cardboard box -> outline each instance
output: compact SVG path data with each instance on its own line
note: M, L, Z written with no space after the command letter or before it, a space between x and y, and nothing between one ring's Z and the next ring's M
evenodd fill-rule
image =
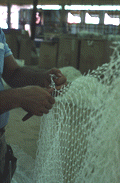
M58 58L57 62L57 66L58 68L68 66L72 66L76 68L78 68L78 60L79 62L78 55L79 57L78 51L79 51L78 47L79 43L78 39L74 36L71 36L67 35L65 36L61 36L59 40Z
M4 31L6 37L6 41L10 48L13 54L16 59L19 59L19 55L20 47L21 39L23 38L27 39L25 38L29 38L28 32L23 30L11 29L6 29L2 30Z
M7 34L5 35L6 37L6 42L9 46L9 47L11 50L13 54L16 59L18 58L19 52L18 44L17 37L11 34Z
M22 38L20 42L20 48L19 55L19 59L21 59L25 60L25 65L31 65L31 53L34 46L34 41L33 41L29 38ZM32 63L34 62L33 60Z
M89 69L91 71L95 69L97 69L97 67L103 65L104 63L108 63L110 60L110 54L112 53L111 50L110 46L110 42L106 40L93 40L95 39L89 40L89 39L87 40L81 40L80 55L79 66L79 70L80 70L82 74L87 73L88 73Z
M41 69L50 69L54 67L56 67L57 56L58 48L58 44L57 42L47 41L45 42L41 42L40 51L39 66Z

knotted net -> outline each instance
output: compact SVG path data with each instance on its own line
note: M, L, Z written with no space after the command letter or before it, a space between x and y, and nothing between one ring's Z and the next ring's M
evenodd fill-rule
M79 77L73 81L68 83L66 87L62 88L56 98L56 103L48 115L44 115L41 120L38 147L36 158L34 176L34 181L37 183L96 183L118 183L120 180L120 113L120 63L119 46L114 48L113 54L110 59L110 63L102 65L102 66L84 76Z

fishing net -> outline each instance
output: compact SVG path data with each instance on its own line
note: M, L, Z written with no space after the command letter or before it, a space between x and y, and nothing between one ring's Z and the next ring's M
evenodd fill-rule
M16 145L12 145L12 148L14 152L15 156L17 159L17 167L15 171L15 173L12 179L11 183L33 183L33 179L34 167L34 160L31 156L27 154L21 149Z
M120 179L120 121L119 123L120 115L120 62L119 45L114 48L113 54L110 59L110 63L105 64L93 71L88 73L87 75L81 76L69 83L59 91L55 91L58 95L54 94L56 102L48 115L44 115L41 120L38 144L38 148L36 156L34 175L34 181L37 183L97 183L118 183Z

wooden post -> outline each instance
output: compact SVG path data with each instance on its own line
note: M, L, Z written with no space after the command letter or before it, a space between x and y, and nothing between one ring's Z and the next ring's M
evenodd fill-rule
M87 11L83 10L81 12L81 24L84 25L85 23L85 16L86 12Z
M62 6L61 14L60 17L61 15L60 19L61 31L63 33L67 33L67 11L63 8L65 8L65 6L63 3Z
M38 0L33 0L33 10L32 14L31 27L31 40L34 40L35 36L36 22L36 14L37 8Z
M9 2L8 5L7 3L8 7L7 10L8 8L7 13L8 11L7 19L8 29L12 28L11 27L11 21L10 17L11 13L11 6Z
M100 21L99 22L99 32L103 34L104 34L104 23L105 11L100 11L99 14Z

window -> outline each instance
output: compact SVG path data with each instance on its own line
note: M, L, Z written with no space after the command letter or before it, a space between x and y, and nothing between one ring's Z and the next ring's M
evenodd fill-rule
M86 13L85 18L85 23L88 24L99 24L99 17L97 16L92 17L89 13Z
M0 6L0 27L6 29L8 28L7 19L7 6Z
M81 20L80 15L77 14L73 14L69 12L68 15L67 21L68 23L72 23L76 24L81 22Z
M119 18L114 18L110 17L107 13L105 13L104 22L105 25L111 24L112 25L119 25Z

